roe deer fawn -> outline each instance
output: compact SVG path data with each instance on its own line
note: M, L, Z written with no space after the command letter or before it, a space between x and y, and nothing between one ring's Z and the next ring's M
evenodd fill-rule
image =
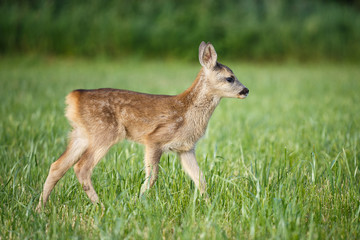
M199 60L202 67L195 80L191 86L181 94L173 96L163 95L154 95L115 89L77 90L72 91L66 98L67 107L66 115L73 128L66 151L62 154L58 160L51 164L49 174L45 182L37 209L39 210L45 205L52 190L56 184L73 165L77 177L87 195L94 204L100 201L91 181L91 175L94 168L99 161L107 152L111 146L123 139L128 139L145 145L145 170L146 178L141 188L141 194L154 185L157 178L160 157L164 151L173 151L179 154L183 168L193 181L201 194L205 193L206 187L205 179L199 167L195 157L195 146L197 142L204 134L210 117L222 97L238 98L243 99L248 95L249 91L235 76L230 68L217 62L217 54L212 44L203 42L199 45Z

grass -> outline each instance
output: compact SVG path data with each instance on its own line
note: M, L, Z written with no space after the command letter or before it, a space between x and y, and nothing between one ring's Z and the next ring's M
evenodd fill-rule
M231 67L240 80L251 90L247 100L223 99L210 121L208 131L197 147L198 161L206 177L210 199L208 203L199 195L190 179L182 172L177 155L163 154L158 182L145 197L139 199L138 195L144 176L142 161L143 157L143 147L132 142L123 142L114 146L94 170L93 181L103 206L95 206L90 203L76 179L74 172L70 170L55 188L45 211L38 215L34 210L51 163L57 159L66 146L66 136L70 128L63 114L65 95L73 89L109 87L130 89L145 92L172 94L179 93L190 85L200 67L198 63L120 61L40 58L30 57L9 57L0 59L0 167L0 239L114 239L169 239L354 239L360 238L360 187L359 182L360 130L360 71L357 65L313 64L252 64L233 62L223 62Z

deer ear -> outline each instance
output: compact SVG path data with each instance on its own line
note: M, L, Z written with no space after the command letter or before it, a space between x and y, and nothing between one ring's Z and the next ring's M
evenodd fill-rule
M209 69L213 68L216 64L217 60L217 54L212 44L210 43L201 42L200 46L199 47L199 61L202 66L207 68Z

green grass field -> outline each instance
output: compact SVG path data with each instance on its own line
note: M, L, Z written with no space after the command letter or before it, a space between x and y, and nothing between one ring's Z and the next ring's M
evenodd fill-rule
M111 87L154 93L176 94L186 89L194 79L200 67L199 63L169 62L153 62L64 59L25 57L0 58L0 205L0 239L162 239L360 239L360 233L360 69L355 65L345 65L322 63L310 64L251 64L240 62L223 62L231 67L241 82L250 89L250 95L246 100L223 99L211 119L207 133L198 143L197 152L198 162L206 177L210 201L206 202L199 194L191 181L181 169L178 157L170 152L162 156L159 180L146 196L137 198L143 178L143 147L132 142L123 142L115 145L95 169L92 180L104 207L95 206L90 203L71 169L54 189L45 211L39 214L34 211L51 163L57 159L66 147L67 135L70 128L64 116L64 96L73 89Z

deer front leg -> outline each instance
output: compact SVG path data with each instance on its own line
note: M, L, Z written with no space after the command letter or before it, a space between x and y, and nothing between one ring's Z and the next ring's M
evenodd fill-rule
M179 153L181 159L181 163L185 172L189 175L202 195L206 192L206 182L202 172L201 171L196 160L195 152L196 151L192 150L187 152Z
M157 179L159 168L159 163L162 152L161 150L155 147L146 146L145 157L144 164L145 162L145 170L146 178L141 188L141 192L140 193L141 195L147 190L153 186Z

